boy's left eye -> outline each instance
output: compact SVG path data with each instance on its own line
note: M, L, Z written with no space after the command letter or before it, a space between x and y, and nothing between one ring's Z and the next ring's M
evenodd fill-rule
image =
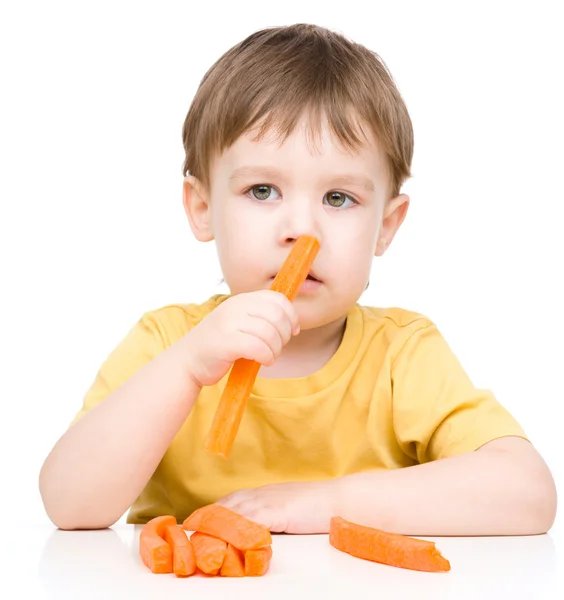
M347 201L349 202L348 206L356 204L355 200L349 196L341 192L334 191L327 193L324 199L326 198L328 205L336 208L340 208L346 205Z
M252 187L247 191L251 193L252 197L256 200L262 201L276 199L271 197L272 191L276 191L272 186L264 184L260 184Z

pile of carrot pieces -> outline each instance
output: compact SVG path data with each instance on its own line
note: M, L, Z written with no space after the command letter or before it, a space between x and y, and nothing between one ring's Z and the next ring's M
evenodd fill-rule
M199 573L211 576L233 577L262 576L268 572L273 554L271 533L267 528L244 517L220 505L211 504L197 510L178 526L175 516L166 515L154 518L142 527L140 535L140 553L143 563L154 573L173 573L178 577L186 577ZM380 530L356 524L339 517L333 517L330 522L329 542L334 548L358 558L406 569L433 572L445 572L451 569L450 562L444 558L433 542ZM193 532L189 538L185 530Z
M139 540L139 548L142 561L155 574L173 573L178 577L187 577L199 573L211 576L233 577L262 576L268 571L272 554L270 530L216 503L202 507L194 512L179 525L174 516L168 515L153 518L142 527ZM193 531L189 538L186 531Z

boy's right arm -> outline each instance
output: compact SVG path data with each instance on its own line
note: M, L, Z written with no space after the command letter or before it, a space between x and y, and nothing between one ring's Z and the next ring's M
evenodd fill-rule
M271 366L293 334L297 333L297 315L291 302L281 294L267 290L234 296L226 300L180 340L160 353L65 432L48 455L40 472L39 485L46 512L54 524L61 529L92 529L109 527L118 520L137 498L154 472L172 440L190 413L202 386L214 384L224 376L237 358L247 358Z

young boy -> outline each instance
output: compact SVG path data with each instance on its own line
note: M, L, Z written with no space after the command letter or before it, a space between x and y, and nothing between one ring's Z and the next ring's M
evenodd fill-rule
M556 493L552 475L518 423L490 392L475 388L432 320L401 308L364 307L357 303L368 282L373 257L383 255L406 216L409 198L399 190L410 174L413 146L412 126L406 107L385 65L375 54L335 32L303 24L258 31L225 53L205 75L187 115L183 131L185 151L184 207L194 236L203 243L214 240L230 295L215 295L202 304L175 304L145 313L103 364L72 423L46 459L40 474L40 489L48 517L61 529L104 528L113 525L129 507L127 522L141 524L158 515L173 514L180 521L201 505L217 502L269 527L273 532L327 533L331 515L390 531L412 535L493 535L546 533L555 519ZM229 459L209 454L203 446L232 363L240 356L262 364ZM268 288L297 238L307 233L321 242L307 282L293 303Z

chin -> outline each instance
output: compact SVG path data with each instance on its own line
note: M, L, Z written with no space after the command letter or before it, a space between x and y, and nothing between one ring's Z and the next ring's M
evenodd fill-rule
M328 303L312 302L308 299L298 296L294 303L298 312L301 331L309 330L325 326L345 317L350 309L345 306L341 310L333 303L329 308Z

